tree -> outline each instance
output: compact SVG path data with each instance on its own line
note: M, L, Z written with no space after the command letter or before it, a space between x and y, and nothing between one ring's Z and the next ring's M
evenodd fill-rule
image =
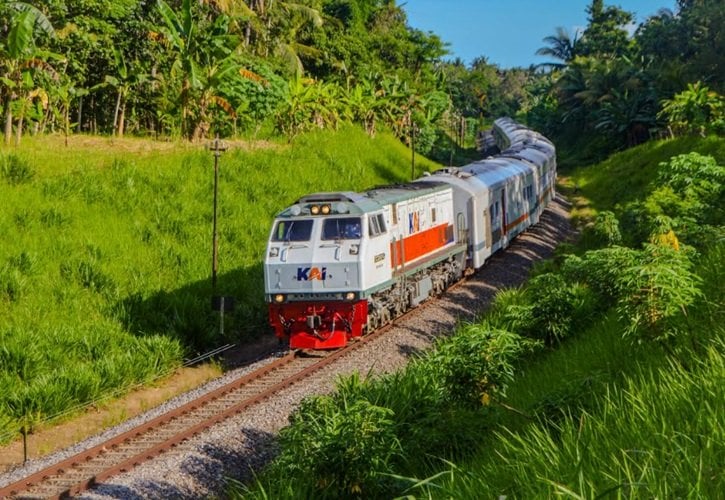
M182 133L193 140L198 140L208 131L209 125L208 113L210 105L217 104L228 113L234 115L234 107L219 94L219 89L226 78L241 77L246 74L238 72L242 67L237 58L234 50L239 44L238 39L229 34L229 18L225 16L218 16L210 26L205 26L196 20L191 0L184 0L179 15L175 12L162 0L158 0L158 8L165 24L163 31L171 45L173 62L171 69L171 77L181 80L180 93Z
M662 100L662 109L658 116L666 119L671 133L675 135L687 134L704 136L709 132L725 133L725 101L722 97L699 82L687 84L687 89L677 94L671 99Z
M629 37L625 27L633 22L633 14L618 7L604 6L603 0L592 0L591 5L586 9L589 16L588 25L583 33L580 45L582 55L599 56L611 58L630 54L630 46Z
M552 57L562 62L557 63L551 62L543 63L537 66L555 69L562 69L577 55L580 41L576 32L572 38L564 27L557 27L555 35L548 36L543 39L549 46L539 48L536 52L537 55Z
M137 63L133 64L130 71L126 63L126 59L119 49L114 47L113 51L115 64L115 75L106 75L104 84L114 87L117 93L117 97L114 111L113 126L113 134L123 138L125 126L126 103L129 94L134 88L148 80L148 75L142 71Z
M8 31L0 40L0 69L4 75L0 77L1 92L0 97L5 106L5 144L9 143L12 134L13 112L13 102L20 97L23 93L27 94L33 91L34 83L29 72L34 68L55 72L45 59L53 57L51 53L38 49L35 43L36 32L44 33L48 36L53 36L55 32L52 25L43 13L31 5L23 2L7 2L0 5L0 15L9 16ZM18 127L22 128L22 118ZM18 137L22 134L19 129Z

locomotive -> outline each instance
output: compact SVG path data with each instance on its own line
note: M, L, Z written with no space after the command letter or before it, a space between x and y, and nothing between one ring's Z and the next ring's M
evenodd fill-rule
M507 246L520 233L536 222L555 193L556 167L555 147L547 138L508 118L500 118L480 139L494 155L461 167L446 167L408 183L376 187L365 192L325 192L304 196L277 215L268 242L264 268L265 294L269 307L269 321L277 337L289 340L291 349L330 349L344 346L350 340L381 327L428 298L439 294L465 274L480 268L493 253Z

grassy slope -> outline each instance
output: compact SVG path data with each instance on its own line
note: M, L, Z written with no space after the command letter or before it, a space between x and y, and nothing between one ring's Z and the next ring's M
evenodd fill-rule
M464 465L453 467L423 488L434 497L493 498L502 495L524 498L563 496L578 498L608 497L679 497L714 498L724 490L723 455L725 448L725 415L723 385L725 381L725 348L723 255L722 246L699 261L697 272L706 279L703 288L705 298L689 313L691 332L709 340L710 348L682 365L665 359L661 350L652 345L633 345L622 340L621 326L612 313L599 324L564 344L560 349L528 362L509 391L508 405L518 411L504 414L497 433L483 437L479 454ZM648 144L617 155L595 166L575 171L572 176L595 210L615 209L615 205L647 196L658 164L671 156L692 151L714 155L722 165L725 161L725 139L710 138L702 139L689 138Z
M329 190L359 190L373 185L407 180L410 174L410 153L393 137L383 134L373 139L351 127L336 133L312 133L287 144L234 148L222 155L219 194L220 269L218 293L238 297L238 311L227 326L228 339L217 339L214 319L209 310L212 188L212 157L208 151L180 144L157 144L136 140L113 141L99 138L73 137L67 149L57 136L25 140L21 147L0 149L0 167L14 165L33 174L17 184L0 174L0 231L4 238L0 251L0 436L17 428L16 420L24 416L36 421L107 392L153 376L179 363L183 355L209 348L213 343L238 340L240 333L258 331L264 324L261 262L271 220L276 212L305 193ZM420 171L434 166L420 157L416 163Z

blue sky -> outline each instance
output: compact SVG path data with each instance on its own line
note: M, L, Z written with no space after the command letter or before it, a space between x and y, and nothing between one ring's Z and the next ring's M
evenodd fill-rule
M398 4L407 12L409 26L425 31L432 31L449 44L449 59L459 57L467 63L480 56L486 56L489 62L507 68L547 62L546 58L535 55L536 50L545 45L542 38L555 33L556 26L562 26L572 34L578 29L582 30L587 24L586 8L591 2L587 0L398 0ZM605 5L616 5L635 14L638 24L662 8L675 9L676 0L631 0L611 1L605 0Z

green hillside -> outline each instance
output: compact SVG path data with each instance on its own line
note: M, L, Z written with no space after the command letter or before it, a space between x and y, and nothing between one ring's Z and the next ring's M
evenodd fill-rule
M351 126L337 132L319 132L303 136L293 143L236 143L221 158L219 194L219 294L237 296L238 311L227 320L226 338L219 338L217 320L210 310L211 236L213 157L209 151L186 144L159 143L143 140L115 140L78 136L65 148L60 137L44 137L24 142L21 148L0 149L0 231L4 236L0 252L0 438L5 439L18 428L17 419L41 420L115 390L156 376L180 364L183 358L225 343L267 333L262 290L263 251L273 215L301 195L323 190L352 190L410 179L410 152L393 137L383 133L374 138ZM431 168L433 164L420 158L418 168Z
M336 394L309 398L290 419L291 425L282 431L280 456L253 486L235 486L231 493L256 498L338 498L343 497L470 498L630 497L663 498L718 498L725 489L725 392L725 289L723 236L725 184L725 139L710 137L653 142L613 156L599 164L573 171L571 196L577 200L579 214L589 214L577 245L563 245L554 260L539 265L525 287L499 292L489 313L477 322L462 326L451 339L442 340L435 351L398 373L362 383L354 376L339 383Z

